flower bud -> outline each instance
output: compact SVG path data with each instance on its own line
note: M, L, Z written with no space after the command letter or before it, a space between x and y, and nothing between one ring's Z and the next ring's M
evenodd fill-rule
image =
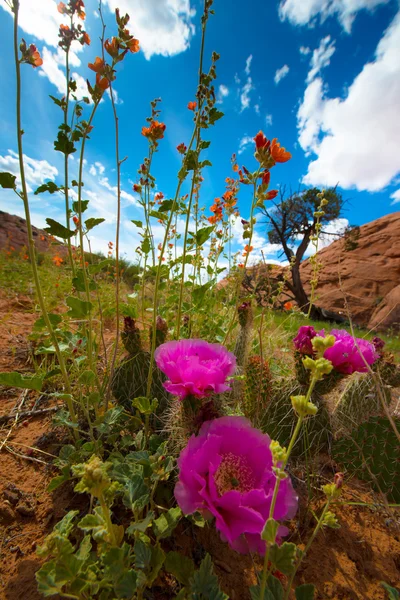
M279 463L285 463L287 459L287 450L279 444L279 442L275 440L272 440L270 445L270 449L272 454L274 464L276 465Z
M323 526L329 527L334 529L338 529L340 526L337 520L335 515L331 511L327 511L324 516L322 523Z
M312 416L316 414L318 410L317 406L311 402L307 402L306 396L301 395L297 396L291 396L291 400L293 408L299 417L304 417L310 415Z

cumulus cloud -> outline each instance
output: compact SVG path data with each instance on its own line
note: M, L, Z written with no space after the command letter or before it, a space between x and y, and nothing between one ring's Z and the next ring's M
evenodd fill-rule
M300 46L299 50L300 54L304 55L304 56L308 55L311 51L310 47Z
M59 47L56 52L53 52L45 46L42 51L43 64L39 70L39 75L47 78L57 89L59 93L65 95L66 93L66 76L63 66L65 62L65 54ZM77 85L77 91L72 93L80 100L85 96L90 98L88 91L86 81L82 76L75 72L70 75ZM74 66L79 66L80 61L75 54L75 59L73 63L70 63Z
M249 75L246 82L241 90L240 96L241 110L242 113L245 109L249 108L251 100L250 98L250 94L253 89L254 91L254 87L252 81L252 79Z
M276 85L285 77L287 76L290 70L289 66L285 64L281 68L276 70L275 74L274 79Z
M352 25L357 13L361 10L366 10L371 11L381 4L386 4L390 0L281 0L279 8L279 13L281 20L288 20L295 25L307 25L312 26L319 15L321 23L330 17L336 17L346 32L350 34Z
M400 188L393 193L391 194L390 198L391 198L394 200L390 203L393 205L399 203L400 203Z
M239 143L239 147L238 152L239 155L243 153L249 145L254 143L254 139L252 137L248 136L243 136L240 141Z
M251 63L253 58L252 53L251 56L250 54L246 60L245 73L248 75L250 75Z
M24 154L25 174L28 194L30 193L46 180L50 180L54 181L58 173L58 169L45 160L36 160ZM8 154L4 156L0 156L0 170L9 172L18 177L16 181L18 186L22 186L21 185L18 154L12 150L8 150Z
M19 25L24 32L35 37L48 45L56 47L58 44L58 33L60 24L65 22L65 18L57 10L57 3L53 0L40 0L38 3L31 0L20 0L19 15ZM4 2L0 2L0 6L12 15L11 10Z
M400 121L398 117L398 109L400 105L400 63L399 58L400 36L400 11L379 42L374 61L366 64L350 86L345 98L328 98L326 87L319 77L310 82L305 91L304 97L297 114L300 146L308 153L313 152L318 157L309 164L307 173L303 179L304 183L312 185L333 186L339 183L341 187L347 189L355 187L359 191L377 191L387 186L400 171L399 155L400 151Z
M131 32L139 39L145 58L149 60L153 55L172 56L185 51L189 46L191 38L194 33L193 19L196 11L191 7L189 0L105 0L105 3L113 13L118 7L122 14L127 13L131 16L131 21L128 26Z
M226 98L228 96L230 91L228 87L222 84L220 84L218 89L217 98L217 102L218 104L222 104L225 97Z
M330 64L330 59L336 50L335 45L335 40L331 41L331 37L329 35L322 39L321 39L319 47L314 50L312 56L310 65L311 67L307 77L307 83L311 82L321 70Z
M271 114L267 114L265 118L266 124L268 126L272 125L273 121L273 118Z

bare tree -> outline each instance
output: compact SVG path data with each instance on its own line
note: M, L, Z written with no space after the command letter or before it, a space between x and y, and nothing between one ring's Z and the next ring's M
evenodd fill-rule
M286 286L301 309L306 313L309 308L309 299L304 289L300 274L300 264L310 243L311 238L316 232L317 219L316 214L321 201L318 195L322 191L317 188L313 188L303 191L286 195L286 190L283 186L280 192L280 198L278 202L273 202L273 208L264 207L261 211L267 219L269 243L279 244L283 247L281 255L285 255L290 264L291 272L291 280L286 280ZM324 231L324 226L340 216L344 202L342 197L334 188L324 191L324 197L328 200L328 204L324 207L324 215L320 217L321 229L320 234L327 235L332 235L332 233ZM315 318L321 317L321 309L313 306L310 315Z

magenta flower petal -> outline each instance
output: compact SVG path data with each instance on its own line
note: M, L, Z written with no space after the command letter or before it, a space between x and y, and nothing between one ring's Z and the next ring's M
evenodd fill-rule
M299 329L297 334L293 341L296 350L302 354L309 355L313 355L314 351L312 345L312 339L318 334L313 326L301 326Z
M183 512L188 515L198 510L205 515L213 515L222 539L238 552L265 552L265 543L261 538L261 532L268 518L276 479L272 469L273 464L269 436L252 427L249 421L242 417L223 417L203 423L198 436L192 436L178 459L179 479L175 488L175 497ZM294 517L297 507L297 498L289 478L281 481L273 517L280 520ZM280 528L279 535L284 535L285 530Z
M372 365L379 357L374 345L368 341L360 338L353 339L353 336L344 330L332 330L331 333L335 338L335 344L324 352L324 358L330 360L337 371L346 374L350 374L354 372L367 372L368 368L364 361L366 361L368 365Z
M226 382L227 378L235 373L236 365L236 357L224 347L218 344L211 344L203 340L193 339L183 339L183 340L168 342L159 346L155 352L155 360L159 369L164 372L168 379L164 384L165 389L182 400L187 396L193 396L197 398L204 398L211 393L220 394L230 389Z

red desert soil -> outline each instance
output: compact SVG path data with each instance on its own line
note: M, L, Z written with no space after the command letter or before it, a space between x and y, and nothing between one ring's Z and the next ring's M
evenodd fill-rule
M56 436L51 427L51 416L46 415L34 418L30 417L18 422L9 434L13 420L0 424L0 446L7 440L0 452L0 600L39 600L34 574L41 564L34 550L68 510L75 508L84 512L90 504L85 496L75 494L70 486L66 485L52 494L46 492L47 485L53 475L50 467L38 462L17 456L11 452L27 455L29 459L50 460L47 455L30 451L29 446L34 446L53 455L59 450L61 431ZM344 500L370 503L371 507L347 506L335 509L342 528L320 533L298 575L298 583L314 583L318 589L317 599L370 600L384 600L385 594L378 582L385 581L394 586L400 586L400 539L398 518L373 505L375 498L360 484L353 482L345 488ZM191 556L197 564L207 550L211 555L222 587L232 600L249 600L248 586L254 583L252 558L238 555L222 542L212 526L198 529L185 522L180 525L174 537L168 541L170 547ZM0 370L29 370L27 335L35 319L29 299L15 301L8 299L0 291ZM20 391L0 388L0 416L9 413L24 400L22 410L31 409L37 400L37 394L31 391L24 396ZM172 581L161 577L156 598L162 600L175 597ZM292 536L294 541L307 540L313 525L300 523ZM256 563L260 568L261 562L257 558Z

